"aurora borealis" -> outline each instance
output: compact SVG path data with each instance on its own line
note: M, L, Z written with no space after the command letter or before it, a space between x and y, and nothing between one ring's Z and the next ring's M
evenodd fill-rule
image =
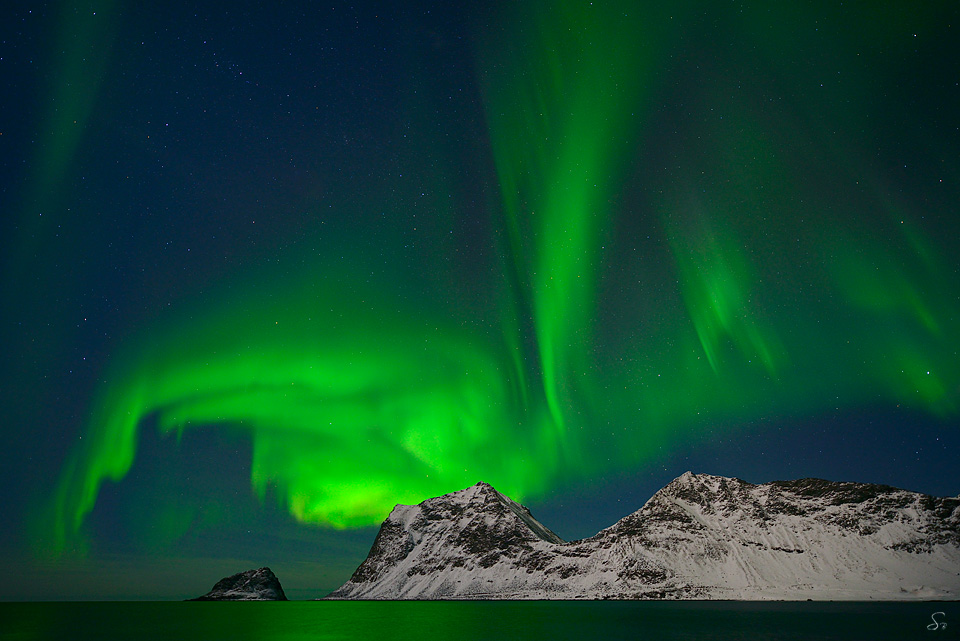
M413 503L481 481L571 524L540 517L568 538L610 523L625 487L657 488L695 464L754 482L810 475L888 484L956 495L960 416L960 87L956 81L958 8L948 3L832 4L537 2L456 8L428 2L393 8L295 3L272 9L212 4L199 13L177 4L166 14L122 3L56 3L23 10L4 32L6 93L23 97L4 108L2 222L6 392L5 463L21 492L4 500L22 527L1 539L9 557L41 559L46 573L122 553L130 574L161 559L291 558L314 545L321 563L349 569L353 557L336 547L379 523L395 503Z

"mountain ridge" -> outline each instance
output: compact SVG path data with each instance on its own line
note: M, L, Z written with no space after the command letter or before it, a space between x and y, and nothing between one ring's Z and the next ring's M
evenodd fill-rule
M655 493L642 507L590 537L566 543L526 509L485 482L410 506L397 505L383 524L367 558L347 582L326 598L333 599L860 599L948 599L960 596L960 496L940 498L882 485L809 479L753 484L734 478L686 472Z

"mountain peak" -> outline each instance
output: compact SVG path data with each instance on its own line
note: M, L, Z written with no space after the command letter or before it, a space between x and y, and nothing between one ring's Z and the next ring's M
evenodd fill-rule
M415 506L396 506L382 526L368 556L345 585L332 594L330 598L417 598L409 596L435 580L443 583L446 574L458 570L467 572L537 559L529 556L541 547L562 544L562 539L534 518L528 509L497 491L489 483L481 482L467 488L426 500ZM387 575L401 587L389 596L370 596ZM430 590L451 591L458 586L443 584ZM487 587L485 583L471 589L478 590Z
M715 485L727 481L733 481L741 483L746 483L735 477L727 477L702 473L695 473L691 471L686 471L667 485L667 487L674 484L702 484Z
M450 493L445 496L458 495L462 495L465 497L473 498L484 497L502 497L503 495L490 484L486 482L480 481L474 485L459 491Z

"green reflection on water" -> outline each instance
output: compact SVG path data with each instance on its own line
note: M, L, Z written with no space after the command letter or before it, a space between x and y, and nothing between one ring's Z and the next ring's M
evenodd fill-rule
M950 624L960 620L960 603L715 602L575 602L554 601L502 602L291 602L257 603L104 602L76 603L0 603L0 639L40 640L64 639L109 641L115 639L229 639L236 641L259 639L299 640L392 639L453 639L471 641L521 639L903 639L927 635L932 613L941 611L936 620Z

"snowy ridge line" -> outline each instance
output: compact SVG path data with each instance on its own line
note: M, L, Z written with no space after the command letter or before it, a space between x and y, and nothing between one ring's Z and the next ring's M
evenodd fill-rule
M397 505L381 527L368 556L348 582L329 595L328 599L554 599L944 600L960 597L960 497L939 498L880 485L807 479L753 485L738 479L686 472L653 495L643 507L590 538L567 543L533 517L528 509L483 483L410 506Z

